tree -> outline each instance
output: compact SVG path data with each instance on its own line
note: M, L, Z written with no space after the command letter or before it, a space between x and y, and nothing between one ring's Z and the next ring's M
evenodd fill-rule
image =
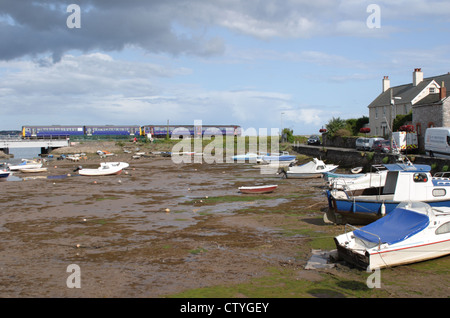
M292 143L294 142L293 130L288 128L284 128L282 131L282 142L287 142L285 141Z
M337 116L337 118L333 117L326 125L327 132L330 137L334 137L336 134L336 133L338 130L346 128L346 121Z
M393 125L393 130L391 131L398 131L399 128L406 123L412 121L412 112L407 113L409 114L403 115L397 115L394 120Z

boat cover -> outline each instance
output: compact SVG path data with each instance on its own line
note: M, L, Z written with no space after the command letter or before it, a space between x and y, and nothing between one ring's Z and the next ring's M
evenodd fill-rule
M416 172L428 172L431 170L431 166L427 165L414 164L412 165L405 164L399 163L396 163L392 164L385 164L384 167L390 171L397 171Z
M429 216L403 208L396 208L385 216L353 232L355 236L366 241L377 243L381 240L381 243L393 244L404 240L421 231L429 225Z

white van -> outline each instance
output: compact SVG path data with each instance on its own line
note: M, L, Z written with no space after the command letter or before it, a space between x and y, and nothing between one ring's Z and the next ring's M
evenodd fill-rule
M370 142L369 138L361 137L359 138L357 138L355 142L355 148L358 150L369 150L371 146L370 147Z
M437 127L431 128L426 129L425 136L425 152L432 157L450 158L450 127Z

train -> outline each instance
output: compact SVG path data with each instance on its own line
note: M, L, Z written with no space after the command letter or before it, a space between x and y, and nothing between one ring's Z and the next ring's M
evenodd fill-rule
M130 136L134 137L141 136L145 136L153 138L165 138L169 135L169 138L182 138L186 136L195 137L199 137L208 136L212 137L220 134L224 136L241 136L241 127L237 125L141 125L51 125L43 125L35 126L27 125L22 127L21 134L23 138L69 138L73 136Z

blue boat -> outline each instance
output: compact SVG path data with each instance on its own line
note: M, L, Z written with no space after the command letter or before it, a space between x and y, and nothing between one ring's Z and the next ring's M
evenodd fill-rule
M443 178L433 178L430 173L431 167L428 165L422 165L402 164L385 164L387 171L386 181L383 187L378 188L375 193L359 195L353 195L349 192L343 189L333 189L326 192L328 200L328 211L324 217L328 221L340 224L344 223L357 224L368 224L389 213L400 203L404 201L420 202L424 202L433 207L446 206L450 207L450 181Z
M264 162L271 162L275 161L282 162L290 161L294 161L296 160L296 156L294 155L289 155L289 153L285 151L281 152L283 153L275 154L269 154L261 156L261 160Z

